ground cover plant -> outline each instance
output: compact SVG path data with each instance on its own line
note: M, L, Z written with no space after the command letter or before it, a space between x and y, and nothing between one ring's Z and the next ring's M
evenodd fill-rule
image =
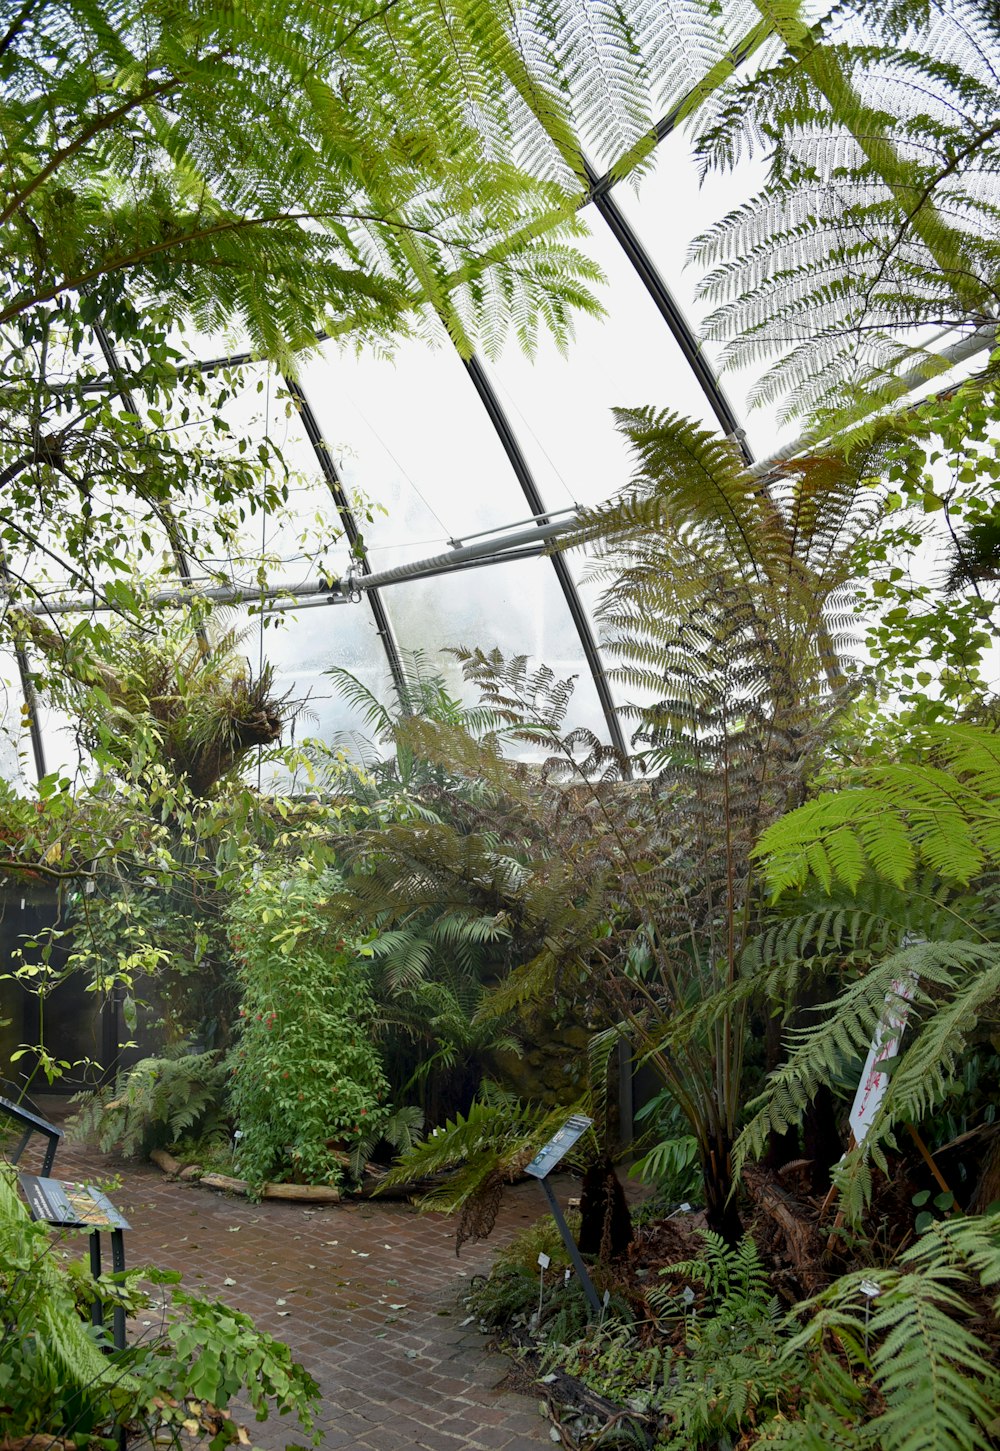
M0 1230L3 1302L0 1434L15 1441L27 1434L54 1446L104 1447L119 1425L144 1443L182 1445L200 1436L217 1449L232 1443L249 1444L248 1434L230 1408L237 1398L246 1400L260 1421L273 1413L294 1415L308 1435L312 1428L319 1388L284 1345L261 1332L242 1313L181 1291L177 1276L141 1268L95 1282L84 1265L57 1255L49 1227L30 1221L8 1170L0 1174ZM158 1333L139 1338L125 1350L107 1354L106 1334L89 1324L89 1306L98 1297L108 1308L124 1302L130 1312L157 1311Z

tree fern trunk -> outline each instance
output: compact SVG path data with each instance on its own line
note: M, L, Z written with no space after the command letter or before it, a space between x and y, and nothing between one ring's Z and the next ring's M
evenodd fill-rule
M735 1246L742 1237L743 1228L735 1196L731 1196L733 1181L731 1162L732 1139L720 1132L703 1163L703 1170L707 1227L721 1235L728 1244Z

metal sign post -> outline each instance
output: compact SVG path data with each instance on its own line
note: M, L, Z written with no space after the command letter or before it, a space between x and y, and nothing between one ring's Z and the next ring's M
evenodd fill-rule
M601 1303L576 1244L546 1177L568 1151L591 1126L593 1120L581 1115L572 1115L526 1167L525 1172L538 1179L547 1198L550 1210L592 1309L597 1314L601 1314Z
M89 1184L80 1184L22 1173L18 1176L32 1219L60 1228L86 1228L90 1233L90 1260L92 1276L97 1281L102 1271L100 1234L104 1231L110 1232L113 1274L123 1275L125 1270L124 1238L123 1231L130 1228L129 1223L102 1193ZM119 1302L112 1307L114 1349L124 1350L126 1345L126 1317L124 1305ZM104 1305L99 1296L91 1306L92 1323L99 1328L104 1326Z

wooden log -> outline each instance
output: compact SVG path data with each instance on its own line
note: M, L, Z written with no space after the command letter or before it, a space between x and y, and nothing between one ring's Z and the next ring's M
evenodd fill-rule
M308 1185L268 1183L263 1186L261 1198L317 1203L338 1203L342 1200L340 1191L332 1185ZM246 1181L218 1173L203 1174L199 1182L211 1188L246 1195L250 1192Z
M203 1185L221 1190L243 1194L248 1194L248 1185L246 1181L226 1175L215 1173L203 1174L199 1182Z
M332 1185L309 1185L268 1183L264 1186L263 1195L264 1199L275 1199L305 1201L316 1203L338 1203L341 1199L341 1191Z
M150 1154L150 1160L167 1173L173 1175L181 1174L182 1164L164 1149L153 1149Z
M750 1196L779 1226L785 1239L791 1263L807 1294L813 1294L826 1283L827 1278L822 1269L822 1243L816 1224L810 1221L806 1207L785 1191L773 1183L765 1171L757 1166L747 1166L743 1173L743 1182Z

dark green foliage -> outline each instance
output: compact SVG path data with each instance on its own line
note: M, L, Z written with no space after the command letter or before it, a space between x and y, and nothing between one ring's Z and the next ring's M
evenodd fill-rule
M398 1154L404 1155L412 1150L423 1137L424 1113L419 1107L411 1105L390 1110L386 1115L367 1127L367 1118L351 1150L349 1165L351 1178L361 1180L367 1162L381 1145L387 1145Z
M783 818L764 834L758 849L776 896L815 880L826 891L839 893L839 904L800 913L770 931L744 963L747 983L770 977L770 996L780 1000L784 964L796 972L802 959L840 961L842 976L835 995L823 1005L821 1019L790 1032L788 1060L772 1073L737 1146L736 1161L763 1150L768 1135L796 1124L821 1085L855 1077L888 1001L905 982L913 993L906 1034L883 1101L861 1149L852 1151L840 1176L847 1209L857 1217L870 1189L870 1161L885 1171L895 1124L920 1122L946 1100L974 1043L1000 1019L1000 953L995 888L983 873L994 873L1000 840L997 817L998 757L996 734L981 728L954 726L923 730L900 761L879 761L858 771L845 789L824 794ZM844 904L844 888L856 894L856 905ZM961 891L976 878L976 891Z
M722 1446L779 1446L811 1451L987 1451L1000 1405L1000 1376L982 1330L997 1311L1000 1280L1000 1222L994 1217L937 1222L890 1267L860 1270L837 1279L817 1296L782 1315L757 1249L749 1237L733 1248L707 1233L699 1256L664 1269L664 1286L645 1292L663 1339L637 1334L628 1317L564 1343L549 1333L543 1356L656 1428L656 1445L668 1451L705 1451ZM499 1280L495 1297L512 1294L509 1276ZM490 1304L489 1285L476 1290L478 1299Z
M229 1128L226 1088L227 1071L217 1052L144 1059L119 1076L113 1086L76 1097L80 1107L70 1126L75 1139L95 1142L102 1152L116 1151L128 1157L147 1155L152 1148L175 1146L180 1139L228 1138Z
M232 1110L241 1136L236 1156L237 1168L256 1191L268 1180L338 1184L358 1142L382 1131L387 1121L386 1083L372 1035L375 1009L369 986L368 954L362 943L331 935L327 907L341 883L332 875L290 866L259 874L235 899L228 917L242 991L241 1032L227 1060Z
M256 1328L249 1317L222 1304L186 1294L175 1285L179 1276L144 1267L96 1283L82 1264L68 1263L53 1251L52 1232L45 1224L31 1224L14 1188L13 1175L0 1173L0 1387L0 1437L13 1440L36 1432L40 1443L61 1437L78 1438L80 1446L106 1445L116 1425L126 1425L158 1444L179 1445L193 1433L220 1429L212 1444L218 1448L247 1439L228 1409L234 1400L248 1401L260 1421L272 1411L294 1414L308 1433L312 1430L319 1388L286 1346ZM89 1324L90 1305L96 1295L108 1302L124 1302L129 1313L146 1312L161 1325L159 1334L142 1336L123 1352L110 1353L105 1334ZM139 1283L172 1287L157 1306Z
M395 1099L417 1095L429 1125L442 1122L451 1113L468 1109L495 1054L520 1054L520 1040L511 1021L477 1018L487 982L503 972L509 953L510 927L502 913L483 912L467 901L440 895L421 910L399 893L382 903L367 892L361 900L353 888L342 896L341 912L357 928L363 917L371 935L372 986L379 1005L377 1030L384 1064ZM416 749L406 730L407 721L426 719L456 726L478 739L501 725L490 709L464 706L447 692L444 679L420 650L402 653L403 680L396 687L395 709L386 708L358 678L339 668L330 671L336 687L359 710L375 740L350 738L349 745L361 768L325 751L313 754L318 780L334 792L348 794L380 821L397 823L442 822L454 818L457 798L474 801L482 792L476 783ZM363 861L359 871L365 875L376 868Z
M922 730L909 759L873 762L860 772L857 784L845 782L839 790L821 795L783 818L763 834L756 853L765 858L768 881L776 898L790 887L802 887L812 875L828 893L836 882L854 892L868 871L902 889L920 864L951 883L964 886L1000 862L1000 737L992 730L964 724Z
M492 1229L504 1186L514 1181L544 1142L565 1120L565 1109L550 1110L522 1103L488 1083L465 1115L458 1114L409 1151L387 1177L386 1184L411 1183L439 1174L444 1170L456 1170L439 1186L423 1197L422 1206L429 1209L462 1210L459 1232L459 1246L465 1238L485 1238Z
M804 1451L817 1451L835 1427L835 1446L870 1451L973 1451L990 1446L1000 1404L1000 1378L992 1349L973 1328L976 1306L985 1301L996 1316L1000 1278L1000 1220L993 1216L977 1219L954 1219L933 1226L890 1268L844 1276L796 1312L810 1315L803 1329L795 1328L784 1358L787 1365L804 1351L815 1357L817 1373L810 1378L800 1421L783 1427L777 1443ZM832 1331L857 1381L849 1381L822 1347ZM863 1398L864 1379L869 1377L880 1398L874 1409ZM869 1302L860 1287L866 1278L878 1285L878 1297Z

